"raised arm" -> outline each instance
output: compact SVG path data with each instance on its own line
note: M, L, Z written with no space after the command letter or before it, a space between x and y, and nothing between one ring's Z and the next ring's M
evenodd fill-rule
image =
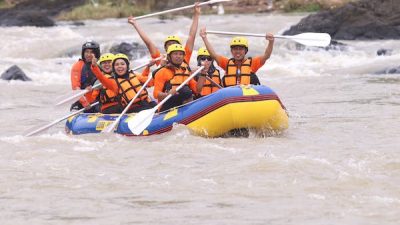
M128 16L128 22L134 27L141 38L144 42L148 49L151 55L152 56L159 57L157 56L159 52L159 51L155 45L146 34L138 25L134 17L130 16L129 18Z
M198 27L198 23L201 11L201 7L199 6L199 2L196 2L195 5L194 9L194 13L192 22L189 33L188 39L186 43L186 47L191 51L193 51L194 44L197 31Z
M206 30L206 28L204 27L200 29L200 33L199 33L207 49L210 54L210 56L218 63L216 64L220 64L220 62L218 61L220 57L221 56L216 53L208 40Z
M93 56L91 67L91 70L96 77L101 83L102 85L108 89L109 89L115 93L118 93L118 86L115 80L111 79L108 79L101 71L97 64L97 59Z
M265 62L269 59L271 55L273 50L274 40L274 36L272 34L268 33L267 35L266 33L266 38L269 42L267 47L265 51L263 56L261 58L261 65L265 64Z

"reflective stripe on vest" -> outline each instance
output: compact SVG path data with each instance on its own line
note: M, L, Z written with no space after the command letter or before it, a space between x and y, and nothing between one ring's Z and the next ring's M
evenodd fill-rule
M226 73L223 78L223 82L225 87L233 86L241 84L245 85L250 84L250 79L252 72L251 67L252 59L253 58L249 57L241 64L240 68L234 63L234 59L233 58L229 59L226 70L225 69Z
M206 79L204 83L203 87L200 94L201 96L205 96L215 92L216 91L220 89L214 84L210 81ZM220 84L221 84L220 74L219 70L215 69L215 70L211 77L209 76L215 83Z
M136 94L140 89L142 86L141 82L139 80L135 74L131 73L129 75L129 79L121 78L118 77L116 80L119 87L119 93L121 97L121 105L125 107ZM145 100L149 102L151 101L149 97L148 98L148 93L146 89L145 88L135 100L134 103L137 103L143 100Z

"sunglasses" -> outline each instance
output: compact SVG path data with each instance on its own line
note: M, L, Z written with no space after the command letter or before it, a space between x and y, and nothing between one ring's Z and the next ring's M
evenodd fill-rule
M210 57L203 56L199 58L201 59L199 60L203 61L208 60L208 61L212 61L212 58Z

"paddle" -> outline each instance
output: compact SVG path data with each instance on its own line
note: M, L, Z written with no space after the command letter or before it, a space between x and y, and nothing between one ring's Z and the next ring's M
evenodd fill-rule
M148 14L146 15L140 16L133 18L136 20L142 19L150 17L164 14L172 12L174 12L186 9L192 8L196 5L192 4L194 5L190 5L173 9L163 11L155 13ZM209 0L211 1L204 2L199 4L199 6L207 5L216 3L227 2L232 1L230 0Z
M72 94L70 93L64 95L57 98L57 103L54 105L59 106L69 102L75 102L81 98L84 95L90 91L88 89L84 89L82 90L73 90L73 92ZM92 89L94 89L98 88L102 86L101 83L100 83L93 86L92 85Z
M81 90L77 90L73 91L72 95L70 94L68 94L66 95L70 97L63 96L56 99L62 99L64 100L59 100L59 102L54 105L58 106L64 104L68 102L75 102L79 100L83 95L89 92L89 90L85 89ZM144 67L148 65L150 63L147 63L140 65L132 69L132 71L135 71ZM92 89L94 89L102 86L100 82L99 84L93 86ZM162 58L160 57L156 59L154 60L158 60Z
M214 85L220 89L224 88L217 83L211 78L207 76L204 77Z
M131 130L133 134L138 135L146 128L147 128L149 124L150 124L155 113L160 106L161 106L172 97L172 94L168 94L158 105L150 109L141 111L137 114L135 116L132 120L128 122L128 126L130 130ZM204 67L203 65L192 74L181 84L176 88L176 91L178 91L200 72Z
M87 108L83 108L79 110L65 116L55 120L49 124L46 125L38 128L32 128L28 131L26 133L24 136L28 137L43 131L62 121L70 117L78 114L83 112ZM90 105L90 107L93 107L100 103L99 102L95 102Z
M331 41L331 36L327 33L301 33L301 34L290 36L274 35L275 38L288 39L292 40L301 44L308 46L325 47L329 45ZM207 33L214 34L231 35L244 36L263 37L267 36L264 34L246 33L236 32L214 31L207 31Z

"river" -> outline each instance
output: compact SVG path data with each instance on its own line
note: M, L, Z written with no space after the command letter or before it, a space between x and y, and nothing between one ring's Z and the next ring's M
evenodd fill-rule
M59 123L48 131L33 137L23 137L24 131L33 126L44 125L67 114L68 107L54 107L55 98L70 91L69 71L73 63L79 58L81 44L89 38L99 42L104 50L108 50L112 44L127 41L141 42L133 28L123 18L97 21L86 21L83 27L60 21L59 26L50 28L22 27L0 27L0 73L15 64L19 65L33 81L0 81L1 92L0 111L0 225L49 224L97 224L194 224L278 224L308 225L333 224L394 225L400 222L400 137L400 74L376 75L377 71L400 65L400 41L346 41L347 49L326 50L311 48L298 50L294 42L277 39L272 57L258 72L261 82L274 90L287 108L290 116L290 128L279 136L264 137L251 133L249 138L219 138L209 139L191 135L185 127L179 126L169 133L148 137L133 138L116 135L91 135L71 136L64 133L64 123ZM209 15L201 17L200 26L206 25L208 29L260 33L279 33L305 16L301 14L266 14L262 15ZM177 34L186 40L191 18L179 17L173 20L146 19L138 22L159 45L168 34ZM219 53L229 55L229 37L209 35L209 39ZM262 54L267 43L264 38L250 38L249 56ZM382 48L393 49L390 56L377 56L376 51ZM147 56L133 62L134 66L147 61ZM196 37L196 48L202 45L201 37Z

